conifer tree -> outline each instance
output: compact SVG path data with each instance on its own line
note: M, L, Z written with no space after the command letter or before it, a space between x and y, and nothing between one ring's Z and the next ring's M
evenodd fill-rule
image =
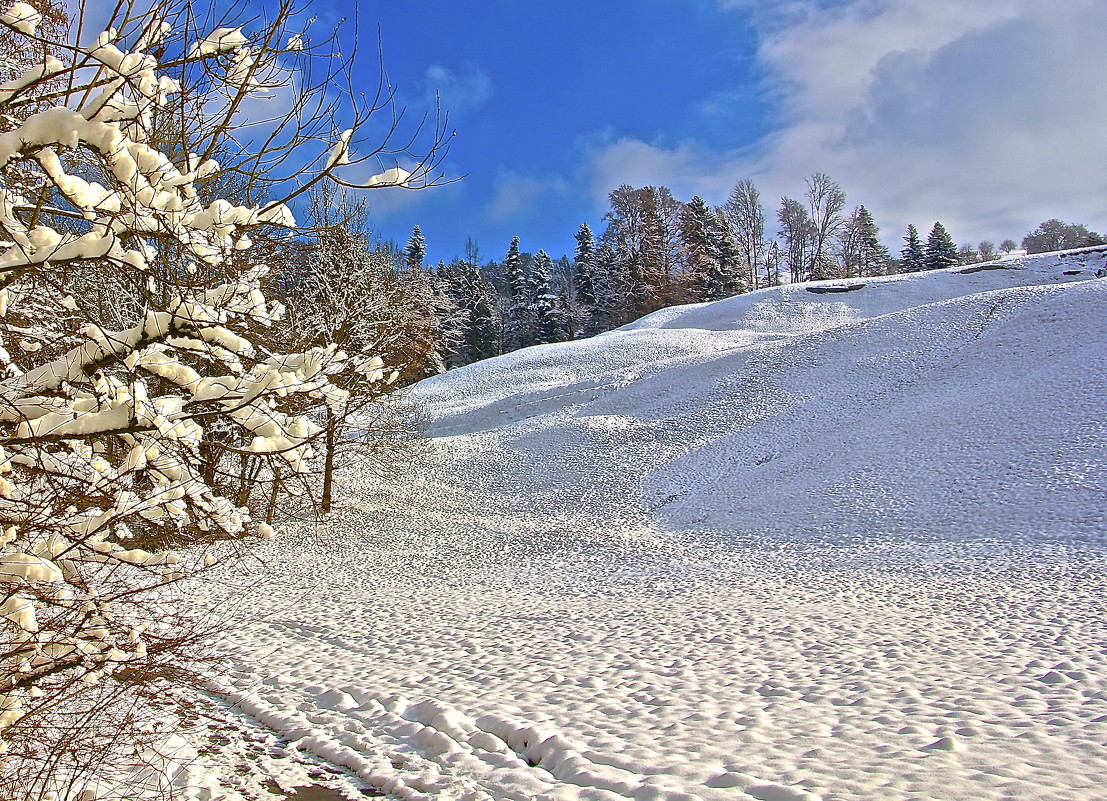
M519 247L520 241L518 235L512 239L502 264L505 284L505 310L503 346L506 353L527 345L530 337L530 289Z
M714 211L714 224L710 230L713 246L726 295L746 291L748 287L742 276L743 256L723 208L717 206Z
M625 264L612 244L604 240L596 249L593 259L593 271L596 300L592 316L586 329L588 336L608 330L629 321L633 318L628 302L630 281Z
M842 255L846 278L854 272L859 277L880 275L884 273L889 256L888 250L880 243L878 229L871 214L865 206L861 205L855 209L843 231L841 239Z
M426 254L426 244L419 225L415 225L406 247L403 252L404 261L409 270L418 270L422 269L422 264Z
M900 272L917 272L925 269L925 252L917 228L911 223L907 229L907 233L904 239L905 245L901 252L902 263L900 268Z
M595 251L595 241L593 233L587 223L583 222L575 236L577 243L574 253L574 278L578 290L581 303L586 306L593 306L596 300L593 270L593 258Z
M713 300L725 293L725 288L719 285L718 257L713 248L713 242L710 234L711 214L704 200L698 195L693 197L681 214L681 236L684 249L685 265L696 300Z
M933 227L928 237L924 258L925 269L930 270L942 269L954 266L958 263L958 250L952 238L940 222L936 222Z
M550 256L542 249L534 256L531 280L531 290L530 317L532 321L532 334L530 344L543 344L559 341L563 319L556 295L552 292L551 281L553 264Z
M440 263L438 272L440 280L444 281L446 294L460 313L460 320L455 327L454 348L446 357L446 364L451 367L462 366L500 354L500 326L496 306L496 292L476 266L466 261L456 260L447 266Z

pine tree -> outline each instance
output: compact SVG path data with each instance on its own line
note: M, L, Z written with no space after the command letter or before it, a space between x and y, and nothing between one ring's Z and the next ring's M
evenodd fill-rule
M846 278L854 271L858 277L881 275L885 272L889 256L888 250L879 242L879 230L866 206L862 205L855 209L843 231L841 246Z
M632 308L628 302L630 281L625 264L614 247L607 241L600 243L593 257L593 271L596 300L592 316L586 329L586 335L593 335L608 330L633 319Z
M905 245L901 252L901 262L900 272L917 272L925 269L925 252L918 231L914 225L910 224L907 229L907 234L904 238Z
M725 296L746 291L749 285L743 280L742 271L744 260L741 250L724 210L717 206L714 211L714 225L709 231L713 244L713 249L717 257L718 267L721 277L721 285L725 287Z
M530 288L519 247L520 241L518 235L512 239L502 264L505 286L505 302L503 348L506 353L527 345L531 337Z
M419 225L415 225L406 247L403 252L404 262L409 270L418 270L422 269L422 264L426 254L426 244Z
M928 237L924 258L925 269L930 270L942 269L954 266L958 263L958 250L952 238L940 222L936 222L933 227Z
M719 286L718 263L717 255L713 251L713 244L710 234L710 221L711 214L704 200L698 195L693 197L681 214L681 236L684 250L685 266L693 291L695 300L712 300L722 296L725 291L724 287Z
M552 269L552 258L543 250L539 250L534 258L531 279L531 290L530 317L533 322L531 344L544 344L562 340L561 333L564 318L559 307L558 298L552 291L551 285Z
M499 316L496 310L496 292L476 266L466 261L456 260L447 266L440 263L438 273L446 288L446 293L461 314L461 320L454 328L453 351L446 356L446 364L451 367L463 366L501 353Z
M577 244L574 253L574 276L581 304L590 307L595 304L595 285L593 271L593 258L595 251L595 241L593 233L587 223L582 223L575 236Z

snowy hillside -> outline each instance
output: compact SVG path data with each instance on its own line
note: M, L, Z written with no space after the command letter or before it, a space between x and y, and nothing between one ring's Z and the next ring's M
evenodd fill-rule
M414 389L434 419L432 461L398 488L349 475L346 511L323 531L290 533L272 545L267 584L249 600L250 627L234 634L242 674L226 680L246 711L265 726L225 747L224 760L243 747L256 774L233 781L241 798L260 791L258 769L286 788L306 777L302 761L319 758L348 770L327 777L351 798L368 786L410 799L921 799L1095 799L1107 784L1107 624L1104 619L1107 530L1107 336L1104 332L1107 252L1093 250L999 262L974 272L954 270L866 280L859 290L815 293L802 284L661 312L592 340L532 348L442 375ZM193 771L194 797L209 797L210 778Z

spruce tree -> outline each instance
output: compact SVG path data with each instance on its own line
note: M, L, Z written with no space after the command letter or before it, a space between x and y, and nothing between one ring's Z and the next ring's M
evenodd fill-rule
M587 223L582 223L575 236L577 244L574 253L574 280L576 284L581 304L588 307L594 306L596 300L593 264L593 259L595 252L595 241L593 233Z
M593 260L593 272L596 300L592 316L585 331L588 336L608 330L633 319L631 307L628 301L630 280L625 262L621 259L618 251L608 242L602 242L594 253Z
M744 260L740 246L723 208L716 207L714 218L714 225L710 231L719 270L722 276L726 295L747 291L747 285L743 278L742 271Z
M907 229L907 234L904 238L905 246L901 252L902 263L900 268L900 272L917 272L925 269L925 252L918 231L912 223Z
M528 344L530 332L529 317L530 294L527 278L519 248L520 241L517 235L511 241L502 265L505 285L504 351L509 352Z
M936 222L933 227L928 237L924 258L924 267L928 270L944 269L958 264L958 250L952 238L940 222Z
M879 229L876 225L871 214L865 206L861 204L856 213L856 219L858 243L858 266L859 276L874 276L883 274L886 270L886 266L889 259L889 252L881 243L879 239Z
M420 270L424 259L426 255L426 244L419 225L415 225L410 238L403 252L405 265L411 270Z
M530 317L533 322L532 329L531 344L544 344L561 340L562 316L556 295L551 290L552 258L543 250L539 250L534 259L531 280L531 292Z
M717 285L717 270L713 269L717 263L709 233L709 219L710 213L704 200L698 195L693 197L682 213L680 223L685 265L694 293L694 300L709 300L721 296L722 288Z

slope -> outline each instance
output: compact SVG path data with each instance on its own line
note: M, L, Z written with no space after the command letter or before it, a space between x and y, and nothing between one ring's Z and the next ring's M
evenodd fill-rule
M256 763L287 787L295 760L311 754L345 769L330 785L344 792L373 788L408 799L736 799L1094 799L1107 781L1107 669L1104 400L1103 249L1001 262L976 272L947 271L869 280L855 291L814 293L804 284L661 312L592 340L531 348L425 381L413 391L433 417L431 459L403 483L348 475L344 512L319 530L289 532L269 548L270 568L245 600L250 622L234 633L239 668L222 689L280 738ZM242 778L241 798L262 789Z

